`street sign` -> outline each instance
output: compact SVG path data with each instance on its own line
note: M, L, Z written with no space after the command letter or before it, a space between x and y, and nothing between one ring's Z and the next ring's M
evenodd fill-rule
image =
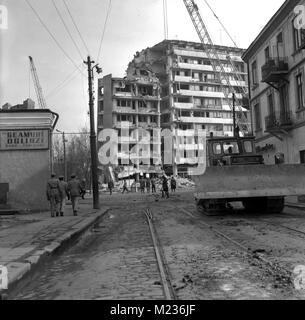
M5 151L26 150L45 150L49 149L49 130L5 130L0 132L0 151Z

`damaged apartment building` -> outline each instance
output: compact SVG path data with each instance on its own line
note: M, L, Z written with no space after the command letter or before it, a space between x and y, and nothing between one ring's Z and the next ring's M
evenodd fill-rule
M173 174L183 174L187 172L187 168L196 165L196 160L198 153L198 141L195 136L195 130L200 129L207 131L208 137L212 132L214 136L233 136L233 125L232 98L226 99L225 90L229 93L233 88L236 98L236 108L239 117L243 116L250 127L250 115L245 106L242 93L248 90L247 68L241 57L245 50L229 47L215 46L225 70L228 74L230 80L231 88L224 83L220 84L219 74L215 72L207 54L203 49L201 43L175 40L165 40L158 44L141 52L137 52L133 60L129 65L127 73L139 66L145 64L156 74L161 84L161 128L170 128L174 134ZM234 70L231 66L228 62L228 55L234 64Z
M143 176L148 174L152 175L161 173L161 140L160 136L161 126L161 114L160 110L161 104L160 89L160 85L159 81L152 72L148 71L146 66L140 66L132 70L125 78L116 78L109 74L98 81L98 132L104 129L116 129L118 133L118 166L111 166L104 170L114 178L111 172L117 172L116 178L124 178L134 176Z
M128 65L126 78L112 78L111 74L99 80L99 92L98 96L99 106L98 131L104 128L117 128L120 137L122 128L127 124L134 129L140 128L149 129L155 128L170 129L173 135L172 165L168 166L166 171L176 175L185 175L189 167L197 166L200 143L195 134L198 130L206 130L208 136L233 136L233 114L232 109L233 99L223 92L235 91L237 117L244 118L250 127L250 113L245 106L243 93L248 90L247 68L241 57L245 50L222 46L215 46L222 64L230 80L230 85L220 82L219 73L215 72L208 55L204 50L201 43L176 40L165 40L160 43L135 54L133 59ZM133 172L141 170L142 155L134 149L133 143L137 142L139 138L131 135L129 139L131 153L127 149L125 138L119 140L119 167L129 171L126 176ZM161 137L152 142L147 142L146 151L150 149L152 156L159 159L161 155ZM139 166L132 166L129 157L138 159ZM234 71L229 63L228 56L234 65ZM156 172L156 165L151 169Z

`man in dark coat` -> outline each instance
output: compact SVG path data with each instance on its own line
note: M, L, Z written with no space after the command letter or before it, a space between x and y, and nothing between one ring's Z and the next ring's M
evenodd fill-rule
M171 192L174 192L172 193L176 192L176 181L174 177L172 177L171 180Z
M169 194L168 181L166 177L164 176L163 175L162 182L162 198L166 197L165 196L165 194L167 198L169 198Z
M59 212L60 194L60 188L59 181L56 177L56 174L52 172L51 179L49 179L47 183L46 192L47 198L50 203L50 205L51 217L55 217L55 213L57 217L59 216Z
M72 207L74 216L77 216L78 204L79 197L81 196L82 188L79 180L77 179L75 174L71 174L71 179L68 184L68 189L67 187L72 203Z

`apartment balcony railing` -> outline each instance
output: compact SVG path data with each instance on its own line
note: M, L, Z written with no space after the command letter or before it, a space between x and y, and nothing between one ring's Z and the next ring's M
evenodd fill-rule
M160 113L158 111L158 109L154 108L139 108L138 111L139 114L156 114Z
M129 107L114 107L113 110L116 113L131 114L135 114L136 112L136 110Z
M275 112L271 114L265 118L265 122L266 132L272 133L273 132L279 132L288 131L292 129L293 127L293 119L292 112L290 111L286 111L284 112L279 112L277 113Z
M287 58L277 58L273 59L270 59L266 64L262 66L262 82L269 83L277 83L284 79L283 78L288 74L289 66L288 68L288 63L286 62Z

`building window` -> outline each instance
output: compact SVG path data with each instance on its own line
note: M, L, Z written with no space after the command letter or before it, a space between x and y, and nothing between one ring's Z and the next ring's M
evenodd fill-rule
M298 105L298 109L304 108L303 95L303 76L302 74L298 74L296 77L297 89L297 97Z
M268 95L268 101L269 115L274 115L274 102L273 95L272 93Z
M257 63L255 60L252 64L252 83L254 86L258 84L258 80L257 67Z
M305 164L305 150L301 151L300 152L300 160L301 164Z
M104 102L103 101L99 101L98 106L99 112L103 112L104 110Z
M282 32L277 35L277 57L279 58L283 58L284 56L283 40L283 36Z
M302 29L296 29L294 25L294 21L293 19L292 24L293 31L294 47L295 51L299 51L302 45L305 41L305 29L301 28Z
M280 86L279 90L280 100L280 110L282 115L287 115L289 110L289 104L288 100L289 94L288 86L289 85L285 84L281 86Z
M255 127L256 131L259 131L261 128L261 119L260 104L256 104L254 107L254 111L255 123Z
M265 55L265 59L266 63L270 60L270 50L269 46L267 47L266 47L264 51Z

